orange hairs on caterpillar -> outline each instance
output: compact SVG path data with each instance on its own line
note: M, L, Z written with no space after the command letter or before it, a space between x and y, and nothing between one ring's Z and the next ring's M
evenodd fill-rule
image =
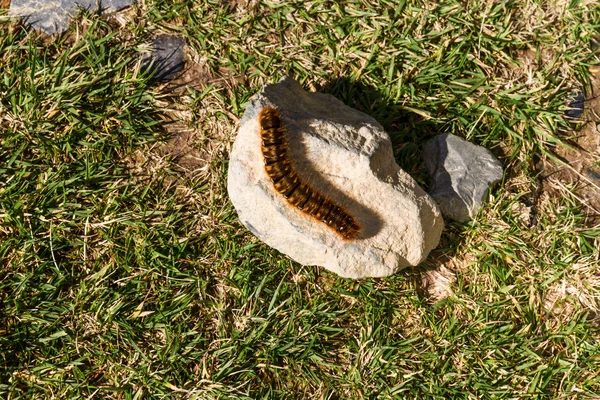
M289 204L295 207L303 213L325 224L345 240L354 240L360 235L361 227L353 216L348 213L344 208L331 199L315 190L311 185L300 177L294 168L289 152L286 136L286 129L283 123L281 114L277 108L271 107L264 107L259 114L259 119L261 143L261 149L265 165L265 170L273 185L275 191L281 194Z

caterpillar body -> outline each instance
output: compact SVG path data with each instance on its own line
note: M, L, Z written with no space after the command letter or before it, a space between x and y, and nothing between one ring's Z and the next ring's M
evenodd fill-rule
M319 192L298 175L291 160L286 134L286 129L283 123L281 114L277 108L271 107L264 107L259 114L259 120L261 143L261 149L265 165L265 170L275 190L283 196L290 205L294 206L303 213L325 224L334 231L344 240L352 240L357 238L361 231L361 227L353 216L348 213L344 208L328 197Z

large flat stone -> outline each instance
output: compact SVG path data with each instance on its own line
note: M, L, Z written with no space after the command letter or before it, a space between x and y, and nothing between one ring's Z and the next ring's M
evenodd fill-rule
M438 243L443 227L443 220L436 204L414 180L395 164L390 139L379 123L369 116L345 105L331 95L305 92L293 79L286 77L278 83L267 86L248 103L231 155L228 179L228 192L242 223L260 239L304 265L320 265L344 277L358 278L390 275L407 266L419 264ZM332 198L356 218L362 227L361 235L355 240L344 241L329 227L291 206L274 188L265 171L259 132L258 113L265 106L279 107L286 125L290 156L299 175L311 184L314 189Z
M101 1L91 0L12 0L9 11L10 16L23 18L23 22L38 30L50 35L61 33L67 30L71 19L76 16L80 9L103 12L107 11L111 12L120 10L134 3L135 0L105 0Z

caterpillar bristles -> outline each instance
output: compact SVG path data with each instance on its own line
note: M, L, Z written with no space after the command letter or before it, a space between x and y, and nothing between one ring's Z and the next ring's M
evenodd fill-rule
M286 129L283 123L281 114L277 108L271 107L264 107L259 114L259 120L261 143L261 149L265 165L265 170L271 181L275 190L283 196L286 201L306 215L326 225L337 233L345 241L357 239L361 231L361 227L353 216L348 213L344 208L329 198L321 194L299 176L295 170L289 153L286 135Z

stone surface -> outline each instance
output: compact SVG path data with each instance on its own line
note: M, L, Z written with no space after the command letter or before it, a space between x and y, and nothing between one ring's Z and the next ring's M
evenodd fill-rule
M568 107L564 114L568 118L574 120L579 119L583 116L585 104L585 98L583 92L578 91L572 98L568 105Z
M67 30L71 18L75 17L80 9L103 12L107 11L111 12L120 10L132 4L135 0L104 0L100 1L96 0L12 0L9 11L10 16L23 18L23 22L50 35L61 33Z
M451 134L443 134L435 137L426 143L423 150L424 161L431 178L429 193L439 205L441 210L444 215L454 220L463 222L472 219L480 209L487 194L488 188L502 179L503 173L502 164L493 156L489 150L471 143Z
M276 84L268 85L249 102L231 153L228 180L228 192L242 223L260 239L302 264L322 266L344 277L359 278L391 275L402 268L420 263L438 243L443 227L443 219L437 205L416 182L395 163L390 139L381 126L372 117L348 107L331 95L305 92L293 79L286 77ZM290 206L274 189L265 172L259 135L258 112L267 105L278 107L281 111L288 130L287 136L292 160L298 173L316 189L340 204L356 217L363 229L358 239L345 242L328 227Z
M151 54L142 62L142 69L149 70L152 75L152 81L167 81L175 78L184 68L184 56L185 40L177 35L159 35L153 40Z

